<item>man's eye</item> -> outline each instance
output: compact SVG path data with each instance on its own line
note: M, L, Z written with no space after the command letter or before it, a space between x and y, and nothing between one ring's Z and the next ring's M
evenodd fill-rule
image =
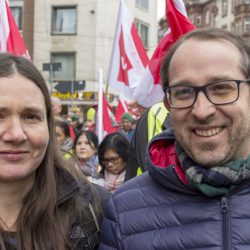
M236 88L234 85L226 83L220 83L222 84L217 84L213 86L211 86L209 90L211 94L223 94L223 95L232 93L234 91L237 89L237 85Z
M188 97L193 94L193 90L190 88L177 88L179 89L174 89L172 93L174 98L183 98Z

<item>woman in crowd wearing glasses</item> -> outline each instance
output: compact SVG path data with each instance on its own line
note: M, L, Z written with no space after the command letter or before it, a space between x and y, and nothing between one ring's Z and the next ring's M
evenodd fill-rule
M104 186L107 189L112 192L116 191L124 182L126 179L125 174L126 176L126 169L129 164L135 164L135 160L133 155L129 141L122 134L118 133L113 133L106 136L101 143L99 147L98 152L99 161L104 170L105 183Z

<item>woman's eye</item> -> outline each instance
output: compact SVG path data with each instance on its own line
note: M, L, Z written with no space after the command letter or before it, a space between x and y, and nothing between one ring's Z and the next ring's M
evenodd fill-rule
M41 120L41 117L39 115L33 114L28 114L24 116L25 119L30 120Z

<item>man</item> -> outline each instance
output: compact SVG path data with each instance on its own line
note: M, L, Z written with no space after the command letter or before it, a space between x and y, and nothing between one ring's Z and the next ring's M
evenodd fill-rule
M51 96L52 110L54 117L58 117L59 119L60 115L61 111L62 111L62 107L61 102L59 98L54 96Z
M250 97L250 48L239 38L226 31L214 29L207 30L196 30L182 37L171 49L163 62L161 73L163 87L168 101L171 123L174 133L168 130L158 135L152 139L148 147L147 158L147 167L149 171L129 181L114 194L108 206L101 234L102 241L100 249L120 249L147 250L152 249L181 250L195 249L204 250L233 249L237 250L250 249L250 207L249 203L250 197Z
M125 134L126 138L130 141L131 141L134 130L132 127L133 123L135 122L133 117L132 116L129 112L126 112L122 115L121 120L121 132Z
M135 175L131 177L133 177L142 173L146 171L145 166L145 162L146 148L150 140L156 135L168 128L170 128L170 124L169 113L165 106L165 100L155 104L149 108L145 111L137 122L132 138L131 142L134 149L135 154L137 162L137 166L128 166Z

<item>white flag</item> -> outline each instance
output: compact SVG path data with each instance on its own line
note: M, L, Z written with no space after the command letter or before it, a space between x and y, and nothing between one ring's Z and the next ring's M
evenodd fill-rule
M124 95L127 99L133 99L134 90L135 90L141 79L141 75L143 74L146 67L149 61L142 42L139 36L133 21L132 17L128 11L125 5L123 0L120 0L120 4L116 27L116 29L111 59L108 79L108 83L113 89L117 90Z
M160 81L160 68L162 60L166 54L170 46L182 35L196 28L190 21L187 16L185 6L183 0L166 0L166 14L167 18L170 28L166 33L155 50L151 59L146 69L144 74L141 79L141 82L135 92L134 99L140 104L145 107L148 107L154 104L163 100L164 95Z

